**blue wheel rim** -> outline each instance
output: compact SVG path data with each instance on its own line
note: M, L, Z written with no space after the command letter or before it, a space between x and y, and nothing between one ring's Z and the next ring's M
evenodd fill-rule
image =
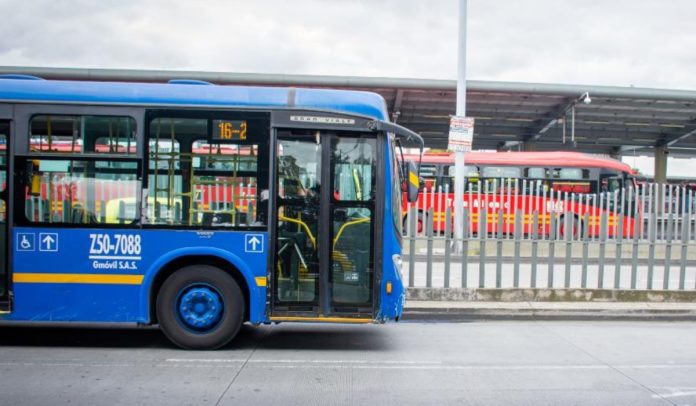
M221 321L224 309L224 303L218 290L211 286L206 284L190 285L181 290L177 296L175 307L177 317L182 325L187 329L195 333L207 333L215 329Z

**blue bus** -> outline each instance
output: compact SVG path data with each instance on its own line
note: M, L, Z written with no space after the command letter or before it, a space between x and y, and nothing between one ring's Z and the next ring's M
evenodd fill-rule
M418 184L414 162L403 162L402 143L423 147L419 135L388 121L385 102L379 95L366 92L310 89L219 86L194 80L148 83L57 81L8 74L0 79L0 319L2 323L156 325L178 346L191 349L215 349L232 340L243 323L306 322L368 323L399 319L405 296L401 273L401 192L407 188L415 200Z

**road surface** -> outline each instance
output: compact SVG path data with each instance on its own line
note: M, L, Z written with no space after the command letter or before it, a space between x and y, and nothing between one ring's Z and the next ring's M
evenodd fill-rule
M54 404L91 405L98 404L149 405L199 404L208 405L389 405L505 404L528 405L696 405L696 323L640 322L487 322L465 323L405 323L363 326L292 324L243 328L238 339L220 351L196 352L178 350L168 343L158 330L119 331L113 330L0 328L0 404L25 405Z

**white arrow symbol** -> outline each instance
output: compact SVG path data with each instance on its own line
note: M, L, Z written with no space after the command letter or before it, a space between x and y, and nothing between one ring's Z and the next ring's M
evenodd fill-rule
M56 241L49 235L46 235L43 239L42 241L46 244L47 249L51 249L51 245Z
M249 241L252 247L252 250L255 251L257 250L257 245L261 243L261 241L255 236L253 236Z

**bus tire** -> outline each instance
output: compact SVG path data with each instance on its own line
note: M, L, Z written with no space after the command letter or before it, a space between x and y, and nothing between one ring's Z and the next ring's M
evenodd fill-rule
M182 349L210 350L222 347L234 338L242 325L245 312L245 303L242 291L232 276L218 268L206 265L194 265L184 267L176 271L166 279L157 295L156 306L156 314L161 329L167 338Z

